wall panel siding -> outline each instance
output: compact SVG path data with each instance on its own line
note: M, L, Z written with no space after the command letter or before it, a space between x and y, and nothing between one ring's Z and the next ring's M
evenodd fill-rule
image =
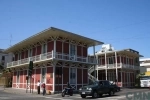
M120 63L120 56L117 56L117 63Z
M62 42L60 41L56 41L56 52L58 52L62 53Z
M26 56L23 58L28 58L28 50L26 50L24 55Z
M47 47L47 52L52 52L50 51L54 50L54 41L50 41L52 42L48 42Z
M40 55L41 53L41 45L37 47L37 55Z
M16 80L17 72L14 72L13 79L13 83L16 83Z
M25 51L21 52L21 59L24 59L24 52Z
M23 83L23 71L20 71L20 83ZM22 86L22 88L23 88L23 87Z
M36 77L35 81L37 84L38 80L41 81L40 78L41 72L41 68L37 69L36 70Z
M87 48L85 47L83 47L83 56L86 57L87 57Z
M15 61L19 60L18 59L18 54L15 54Z
M87 84L88 82L87 77L88 79L88 73L87 69L83 69L83 76L84 76L83 80L83 84Z
M36 54L36 48L35 46L32 50L32 56L35 56Z
M77 69L77 82L78 84L82 84L82 69Z
M67 83L69 80L69 68L65 68L64 66L63 71L63 84L67 84Z
M46 90L51 90L52 92L53 88L53 85L46 85Z
M46 83L49 84L53 84L53 67L47 67L47 73L46 77L47 75L46 79Z
M124 64L126 64L126 57L124 57Z
M124 57L121 57L121 62L124 63Z
M77 46L77 54L78 56L82 56L82 47L81 46Z
M27 83L26 78L27 74L27 70L24 70L24 77L23 75L24 79L24 84L25 82L24 87L25 89L26 87L26 81Z
M64 47L63 50L64 48L64 53L69 54L69 43L64 43Z

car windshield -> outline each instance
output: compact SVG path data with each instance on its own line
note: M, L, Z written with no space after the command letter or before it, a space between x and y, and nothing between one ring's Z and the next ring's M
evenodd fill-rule
M142 80L150 80L150 76L143 76L139 79Z

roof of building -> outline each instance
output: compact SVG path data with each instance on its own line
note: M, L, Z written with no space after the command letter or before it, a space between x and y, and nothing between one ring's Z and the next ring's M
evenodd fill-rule
M4 51L4 49L0 49L0 53L3 53Z
M117 54L125 54L132 55L140 57L144 57L138 53L140 52L138 52L134 50L129 48L130 49L117 50L110 51L104 52L97 52L96 55L105 55L105 52L108 56L110 54L111 56L114 52L114 56L116 51ZM91 56L93 56L92 54Z
M42 39L49 38L51 36L57 37L58 36L67 38L71 38L71 39L86 43L89 47L95 45L95 46L98 45L104 44L103 42L92 39L79 35L78 35L74 33L69 32L67 31L52 27L49 28L44 30L24 40L6 49L4 52L13 52L18 49L23 48L25 46L31 45L31 43L41 41Z

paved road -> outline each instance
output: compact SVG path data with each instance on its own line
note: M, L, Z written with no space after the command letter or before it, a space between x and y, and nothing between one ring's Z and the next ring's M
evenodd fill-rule
M0 100L43 100L43 99L42 95L41 97L36 97L32 95L28 95L18 94L9 93L5 92L2 90L0 90ZM46 99L44 100L48 100L50 99Z
M40 95L37 95L33 94L35 95L28 94L24 93L26 94L17 94L5 92L2 90L0 90L0 100L83 100L80 96L80 95L69 96L61 97L61 96L60 94L52 95L48 95L44 96ZM116 95L111 97L107 96L107 95L100 98L94 99L90 98L92 97L88 97L85 99L96 100L105 100L103 99L107 100L105 99L110 100L127 100L125 96L126 93L129 92L141 91L145 92L150 90L147 89L125 89L120 92L116 93Z

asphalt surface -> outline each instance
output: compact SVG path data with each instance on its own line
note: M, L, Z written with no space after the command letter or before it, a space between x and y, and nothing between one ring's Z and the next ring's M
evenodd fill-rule
M7 92L3 90L0 90L0 100L85 100L81 98L80 95L76 94L72 95L74 96L69 96L61 97L61 94L49 95L42 96L42 94L39 95L35 94L25 94L27 93L21 94ZM89 100L87 99L94 100L105 100L103 99L108 100L127 100L125 94L128 92L138 92L140 91L145 92L150 91L149 89L124 89L121 91L116 93L115 96L111 96L111 97L107 95L104 95L104 96L100 98L94 99L90 97L85 98L85 99Z

